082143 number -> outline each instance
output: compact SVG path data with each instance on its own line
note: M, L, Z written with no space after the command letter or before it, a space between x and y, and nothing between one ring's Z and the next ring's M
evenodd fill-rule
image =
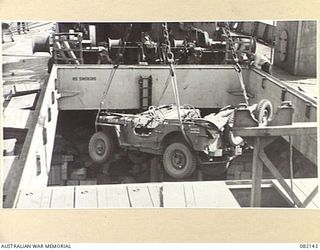
M318 248L318 244L303 243L303 244L298 245L301 247L299 248L306 249L317 249Z

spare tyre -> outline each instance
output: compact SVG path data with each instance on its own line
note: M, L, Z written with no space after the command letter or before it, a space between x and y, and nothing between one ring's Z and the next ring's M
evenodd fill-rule
M259 124L266 125L270 120L271 122L273 111L272 103L268 100L266 99L262 99L258 104L254 112L254 115L257 120Z
M90 139L88 148L89 150L89 155L91 158L95 163L103 163L109 160L110 160L111 157L115 149L115 145L114 141L112 137L109 133L100 132L96 132Z

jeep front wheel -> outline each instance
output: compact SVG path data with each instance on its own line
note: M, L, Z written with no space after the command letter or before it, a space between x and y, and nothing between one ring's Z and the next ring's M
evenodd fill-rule
M99 163L103 163L109 160L110 160L114 150L114 143L112 137L108 134L101 132L96 132L91 138L89 142L89 155L94 162Z
M165 150L163 156L163 164L164 168L168 175L172 176L171 177L180 179L181 178L185 178L189 176L195 171L196 167L196 156L186 144L181 142L177 142L170 144Z

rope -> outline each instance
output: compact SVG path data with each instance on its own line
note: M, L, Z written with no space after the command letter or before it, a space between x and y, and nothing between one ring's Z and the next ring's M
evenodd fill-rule
M289 136L289 157L290 173L290 180L291 190L293 190L293 145L292 138L293 137Z
M166 91L170 81L169 81L171 78L171 74L170 72L165 83L165 86L162 92L158 101L158 105L160 105L160 103Z
M101 99L99 106L99 107L96 117L95 124L97 124L100 113L101 113L103 102L106 97L108 93L113 79L117 68L119 67L119 64L115 65L110 73L107 83L106 88L104 91L102 96Z

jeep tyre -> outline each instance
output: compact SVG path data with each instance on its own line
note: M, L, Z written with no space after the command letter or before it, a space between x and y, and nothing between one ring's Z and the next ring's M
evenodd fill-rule
M179 179L188 177L195 171L196 167L196 157L194 152L192 152L190 148L183 142L177 142L170 144L165 150L163 156L163 164L164 168L168 175L169 175L174 178L178 178Z
M89 142L89 155L94 162L97 163L103 163L109 160L114 152L115 146L113 139L110 134L101 132L96 132L91 138Z
M262 99L258 104L254 112L255 116L255 117L258 121L258 123L263 125L267 125L268 122L271 121L272 116L273 112L272 104L269 100L265 99Z

